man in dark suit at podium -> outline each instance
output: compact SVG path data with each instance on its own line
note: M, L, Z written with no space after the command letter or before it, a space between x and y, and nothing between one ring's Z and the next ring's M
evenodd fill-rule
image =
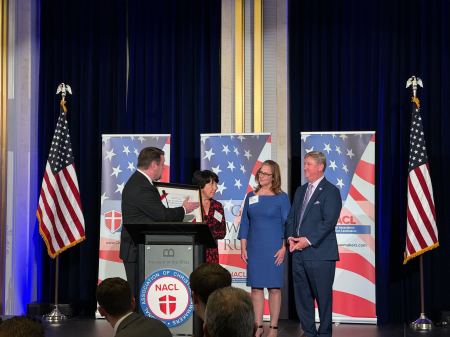
M342 200L338 188L328 181L324 176L326 165L326 159L323 153L315 151L305 155L304 162L304 174L308 182L297 189L292 207L286 222L286 234L288 238L289 249L292 254L292 267L294 286L295 303L302 328L307 337L331 337L332 331L332 288L335 274L336 262L339 258L337 240L335 230L342 206ZM317 300L320 320L320 326L317 331L315 324L315 315L314 300Z
M166 208L162 203L159 192L153 183L161 178L164 167L165 158L163 150L153 147L147 147L142 150L138 157L137 170L129 179L125 185L122 192L122 216L124 224L144 224L154 222L161 222L182 221L185 214L189 213L199 206L199 202L190 202L186 199L180 207L170 208ZM138 250L130 235L124 227L122 226L120 252L120 257L124 263L127 279L132 289L132 293L137 297L136 286L136 281L138 280L137 269L137 262Z

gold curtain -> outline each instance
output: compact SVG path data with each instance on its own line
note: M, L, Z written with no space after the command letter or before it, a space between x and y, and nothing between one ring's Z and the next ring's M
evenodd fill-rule
M0 58L0 91L1 95L0 110L0 314L3 314L4 300L4 278L5 256L6 202L6 191L7 147L7 101L8 97L7 92L7 72L8 66L7 62L8 50L8 0L1 0L0 37L1 41Z

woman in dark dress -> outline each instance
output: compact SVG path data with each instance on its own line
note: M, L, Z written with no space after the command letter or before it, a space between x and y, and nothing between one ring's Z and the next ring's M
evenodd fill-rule
M195 171L192 180L194 184L199 186L201 190L202 202L202 208L204 212L204 219L210 230L216 242L220 239L224 238L226 234L226 226L223 205L219 202L212 198L217 190L217 184L219 181L218 175L209 170ZM219 263L218 248L208 248L206 251L206 262L211 263Z

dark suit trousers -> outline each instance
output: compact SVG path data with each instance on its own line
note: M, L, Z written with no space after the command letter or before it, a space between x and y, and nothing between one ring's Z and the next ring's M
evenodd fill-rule
M335 274L336 262L324 260L304 260L301 252L293 252L293 275L295 302L299 319L306 336L311 337L321 336L322 337L332 337L332 288ZM315 320L315 311L314 300L316 300L318 305L320 324L319 330L316 329Z
M131 289L131 293L132 293L136 300L136 305L140 304L139 303L139 285L137 284L138 280L138 263L136 262L129 262L123 261L126 273L127 280L129 284ZM138 311L136 307L136 312Z

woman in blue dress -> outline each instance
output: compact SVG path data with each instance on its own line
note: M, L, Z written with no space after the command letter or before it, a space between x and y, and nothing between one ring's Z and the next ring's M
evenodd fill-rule
M247 286L251 287L251 296L254 308L255 318L258 328L255 337L261 337L264 331L262 323L264 306L264 288L268 289L269 296L270 326L269 337L277 336L278 321L281 303L281 288L284 283L284 259L286 251L284 236L285 224L290 208L290 202L286 193L281 190L281 178L279 165L271 160L266 160L257 172L255 179L258 185L253 192L248 193L244 204L238 237L241 241L241 257L247 264Z

